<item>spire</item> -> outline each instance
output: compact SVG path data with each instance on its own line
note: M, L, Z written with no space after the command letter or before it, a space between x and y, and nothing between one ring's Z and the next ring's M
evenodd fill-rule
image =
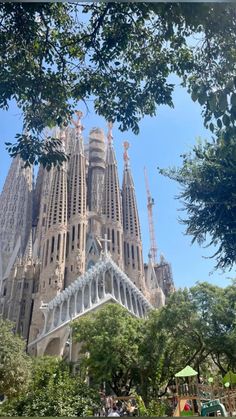
M134 188L134 184L131 172L130 165L130 159L128 154L128 150L130 147L130 145L128 141L126 141L123 143L124 151L123 155L124 163L124 167L123 184L124 184L133 188Z
M88 182L88 188L89 192L88 197L89 210L101 214L102 210L103 196L104 181L105 165L105 136L103 130L97 128L93 128L89 134L89 159Z
M117 164L112 139L113 141L112 128L112 124L110 121L108 124L108 135L107 133L108 145L106 155L106 162L104 184L103 206L104 222L104 234L107 234L108 240L112 239L111 240L111 244L108 245L112 256L115 262L122 268L123 266L123 243L122 212L120 188L119 184Z
M73 120L73 118L71 121L73 124L75 128L76 140L75 153L83 153L83 144L82 133L84 129L84 126L83 126L81 121L83 117L83 113L80 111L75 111L76 117L77 115L77 120Z
M76 111L77 119L76 121L72 120L74 126L75 136L75 147L70 159L69 166L69 171L68 184L69 188L68 193L68 224L66 250L66 265L65 286L67 286L74 281L76 277L84 272L85 266L86 231L87 219L87 215L86 211L87 205L86 199L87 195L86 180L86 159L84 153L82 133L84 128L81 121L83 115L81 111Z
M112 122L108 122L108 128L107 139L107 143L108 147L107 148L106 163L109 164L113 164L117 166L117 164L115 154L113 144L113 138L112 129L113 125Z
M107 137L108 141L108 145L112 145L113 141L113 136L112 132L113 124L110 120L108 123L108 132Z
M130 146L129 142L127 141L126 140L123 144L124 150L123 157L125 166L126 168L129 164L129 161L128 150Z
M24 168L24 163L18 156L13 159L0 197L0 238L1 246L0 248L2 264L2 272L3 274L10 269L9 263L12 267L12 261L14 250L20 237L20 255L24 254L29 234L32 224L32 184L33 174L32 167Z
M66 141L66 133L65 129L61 129L59 134L61 142L61 151L64 151L65 153L66 143L65 145Z
M105 195L103 203L103 213L111 220L122 224L121 209L121 202L119 182L118 176L117 163L114 150L112 139L113 139L112 132L112 124L110 121L108 124L108 132L107 137L108 141L108 145L106 157L105 180Z
M126 140L123 144L124 150L123 156L124 160L124 167L122 189L123 217L124 243L124 252L125 270L127 274L139 289L145 292L145 285L143 268L142 247L139 218L137 206L135 192L134 184L130 167L129 160L130 160L128 154L129 144Z
M123 218L124 232L131 235L136 237L137 239L141 240L140 225L139 221L137 205L135 192L133 179L130 167L129 160L128 152L127 151L129 147L129 144L126 140L123 144L124 148L124 155L123 153L124 161L124 167L122 189L123 213Z

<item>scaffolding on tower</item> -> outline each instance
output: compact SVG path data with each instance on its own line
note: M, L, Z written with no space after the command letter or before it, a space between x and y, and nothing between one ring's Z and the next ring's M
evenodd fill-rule
M149 185L146 167L144 167L144 172L146 188L147 200L148 218L149 224L150 244L150 253L152 261L155 265L157 262L157 247L155 237L155 233L153 217L153 212L154 200L151 195Z

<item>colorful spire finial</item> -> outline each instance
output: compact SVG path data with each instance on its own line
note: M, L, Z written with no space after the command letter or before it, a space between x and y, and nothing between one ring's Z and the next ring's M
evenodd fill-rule
M113 137L112 132L113 123L110 121L108 123L108 132L107 137L109 146L111 144L112 144Z
M126 165L128 165L129 159L128 152L128 148L129 150L130 145L128 141L126 141L123 143L124 151L123 156L125 164Z
M72 122L74 125L78 134L78 135L82 135L81 134L84 129L84 126L82 125L81 120L83 116L83 113L80 111L75 111L75 115L76 114L78 119L76 120L78 121L74 121L72 118Z
M66 137L66 134L65 129L62 129L60 132L60 137L62 141L65 141Z
M64 126L60 131L60 135L59 133L61 142L60 150L64 152L65 152L66 142L66 131Z

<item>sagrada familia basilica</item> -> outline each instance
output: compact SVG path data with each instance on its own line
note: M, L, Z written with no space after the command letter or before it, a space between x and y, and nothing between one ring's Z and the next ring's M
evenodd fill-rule
M13 160L0 197L0 315L14 322L16 332L20 333L26 340L28 352L34 355L51 354L65 356L70 336L70 322L110 302L122 305L134 316L145 317L151 308L163 306L174 287L170 266L162 256L160 263L155 263L150 255L148 263L143 262L142 244L139 219L134 186L128 153L128 143L124 142L124 164L122 188L119 183L117 164L110 123L106 139L101 129L95 128L90 131L88 144L84 144L82 133L81 113L77 112L78 119L73 122L74 126L65 128L59 132L63 147L69 158L60 168L55 167L48 171L40 166L35 184L32 167L24 168L20 157ZM75 344L69 357L77 357Z

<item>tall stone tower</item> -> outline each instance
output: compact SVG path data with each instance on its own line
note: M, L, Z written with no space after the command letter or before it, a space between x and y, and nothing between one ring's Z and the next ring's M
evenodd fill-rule
M46 304L64 289L65 252L67 227L67 163L64 162L60 168L56 167L52 168L52 176L48 200L48 205L46 209L46 217L40 217L46 219L46 226L41 240L42 248L42 253L40 259L41 265L39 281L37 292L34 302L33 313L31 327L31 339L36 337L43 323L43 316L40 310L42 301ZM65 134L63 131L61 137L63 143L65 140ZM48 180L47 172L45 170L45 177L44 182ZM43 215L45 214L43 207L42 209Z
M128 150L129 146L129 142L124 142L124 166L122 190L123 219L124 241L124 270L129 277L140 290L144 293L146 292L143 263L142 249L142 245L140 227L134 184L130 167L129 162Z
M25 251L31 228L32 222L32 188L33 172L32 168L24 168L24 163L18 156L12 161L10 169L5 182L3 190L0 196L0 279L0 290L1 288L1 281L8 276L17 256L22 257Z
M86 233L87 217L87 193L86 182L85 159L82 135L83 127L81 123L82 113L77 111L78 121L74 122L75 128L75 144L69 162L69 174L68 178L69 182L68 199L68 227L66 249L65 287L71 284L71 282L84 272L85 268Z
M89 160L88 183L88 203L89 211L99 214L103 213L102 212L103 189L104 185L105 163L105 138L103 130L95 128L90 131L89 140Z
M104 234L106 234L109 241L108 248L114 260L121 269L123 269L123 235L122 216L121 197L116 159L113 145L112 124L109 122L108 141L106 159L105 177L104 186L103 212L104 218Z

